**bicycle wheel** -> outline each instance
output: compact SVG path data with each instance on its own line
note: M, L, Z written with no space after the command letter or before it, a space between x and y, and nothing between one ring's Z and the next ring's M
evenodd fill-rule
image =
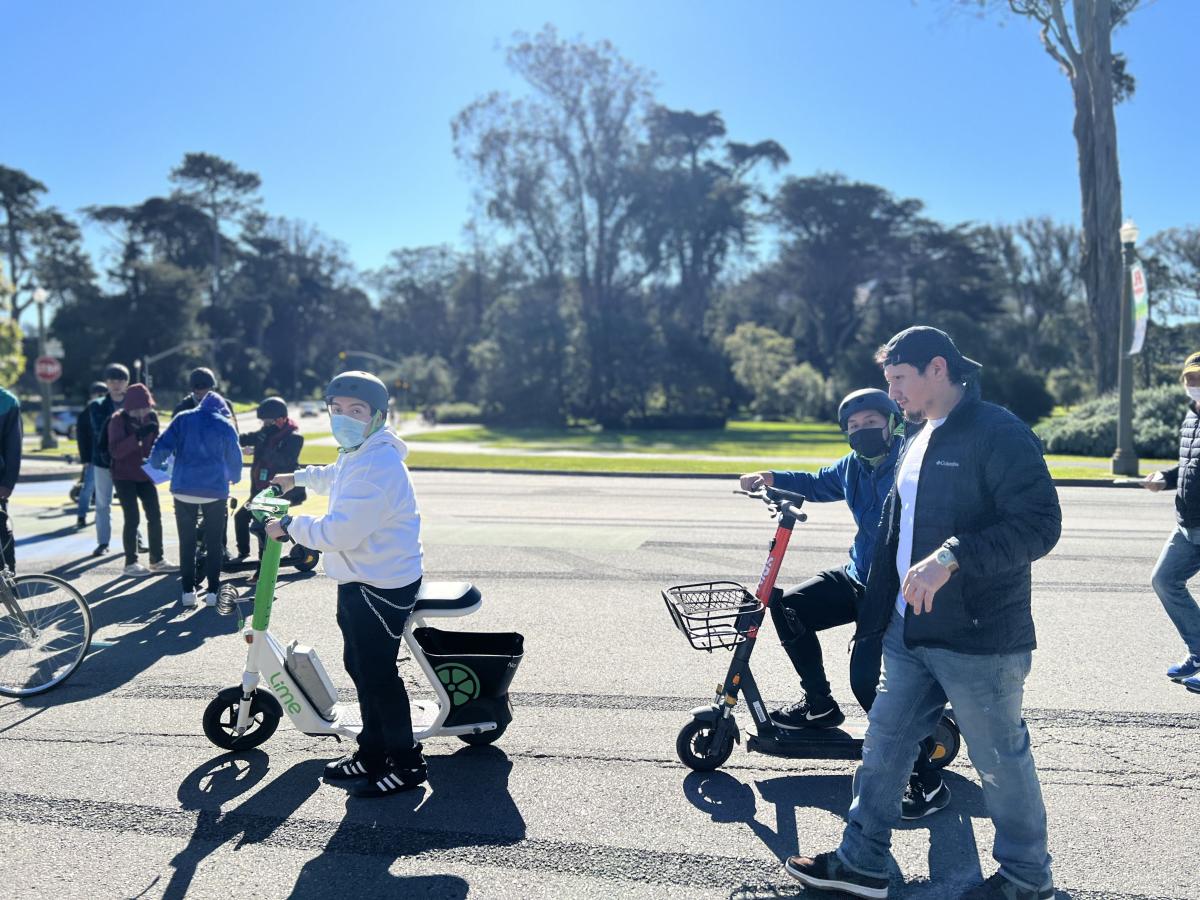
M82 594L62 579L47 575L21 575L11 581L12 591L0 581L0 695L19 697L32 696L51 689L69 677L81 663L90 645L92 626L90 611Z

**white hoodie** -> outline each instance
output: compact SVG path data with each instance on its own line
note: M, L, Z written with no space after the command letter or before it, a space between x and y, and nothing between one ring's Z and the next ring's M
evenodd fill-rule
M368 437L356 450L340 454L336 462L325 466L310 466L295 472L295 484L329 497L328 512L322 516L294 515L287 531L298 544L323 552L325 574L339 582L361 582L380 588L398 588L412 583L423 575L423 555L420 537L420 514L406 465L407 445L386 427Z

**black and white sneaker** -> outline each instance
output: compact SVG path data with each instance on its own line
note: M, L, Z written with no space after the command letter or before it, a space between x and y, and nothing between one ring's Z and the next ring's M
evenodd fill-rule
M370 766L358 751L353 754L333 761L327 764L324 769L324 780L329 781L340 781L358 778L365 778L383 770L385 765L381 764Z
M347 789L350 794L359 797L383 797L415 788L427 780L427 766L422 755L422 745L418 744L400 759L389 758L387 768L364 779L353 781Z
M907 821L916 820L940 811L950 804L951 797L950 791L943 781L939 781L936 787L932 788L923 784L917 776L912 776L903 796L901 819Z
M1051 900L1056 895L1053 886L1034 891L1018 886L1004 877L1001 873L997 872L981 884L975 886L961 895L959 900Z
M785 862L785 871L806 886L823 890L838 891L869 900L887 900L889 882L887 878L878 878L861 874L847 867L833 851L812 857L792 856Z
M781 729L792 731L832 728L838 727L845 721L845 717L835 700L831 696L823 699L809 698L771 712L770 716L775 725Z

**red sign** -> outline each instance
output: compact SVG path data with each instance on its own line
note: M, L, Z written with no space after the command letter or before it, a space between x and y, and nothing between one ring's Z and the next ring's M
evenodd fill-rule
M62 375L62 366L59 360L50 356L41 356L36 359L35 366L35 372L37 380L44 383L52 383L60 379Z

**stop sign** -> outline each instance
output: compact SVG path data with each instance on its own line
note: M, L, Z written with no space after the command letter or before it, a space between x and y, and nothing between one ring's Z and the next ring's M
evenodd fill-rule
M59 360L50 356L41 356L36 359L35 366L35 372L37 380L46 383L52 383L60 379L62 375L62 366Z

